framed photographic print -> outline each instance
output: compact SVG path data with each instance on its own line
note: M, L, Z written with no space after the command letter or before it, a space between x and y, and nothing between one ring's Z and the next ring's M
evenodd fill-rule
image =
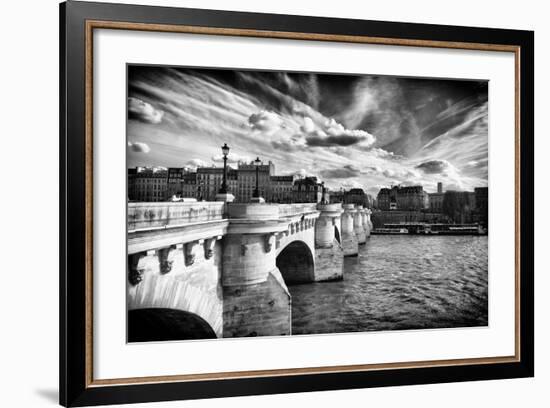
M533 318L533 69L534 32L524 31L67 1L60 6L60 145L61 221L60 266L60 404L78 406L521 377L534 375Z

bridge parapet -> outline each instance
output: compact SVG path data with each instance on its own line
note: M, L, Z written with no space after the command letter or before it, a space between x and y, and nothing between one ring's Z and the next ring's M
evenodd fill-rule
M222 220L224 216L225 206L225 202L191 202L187 203L175 202L163 202L159 203L155 202L144 202L142 203L129 203L127 220L129 232L137 230L171 227L210 221Z
M212 242L221 238L226 233L228 221L224 216L225 202L205 202L177 203L165 202L163 203L129 203L127 220L128 232L128 255L185 244L185 252L189 260L193 259L193 254L198 244L204 244L205 250L208 255L212 250Z
M317 212L316 203L297 203L295 204L278 204L279 210L279 217L291 217L293 216Z

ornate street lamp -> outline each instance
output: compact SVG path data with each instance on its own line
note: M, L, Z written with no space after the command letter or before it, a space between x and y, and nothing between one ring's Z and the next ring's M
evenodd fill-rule
M223 179L221 187L218 193L225 194L227 193L227 157L229 153L230 148L228 147L226 143L224 143L224 144L221 148L222 150L224 166L223 175Z
M326 202L326 198L325 194L326 192L325 185L325 181L321 182L322 193L321 204L327 204Z
M261 165L261 161L258 156L255 161L254 159L254 164L256 167L256 187L253 194L253 198L258 198L260 197L259 188L259 166Z

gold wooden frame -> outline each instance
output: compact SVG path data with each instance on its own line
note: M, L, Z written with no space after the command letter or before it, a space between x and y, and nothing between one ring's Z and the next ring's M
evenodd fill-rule
M377 37L341 35L222 28L123 22L114 21L86 20L86 121L85 147L86 157L85 167L86 227L85 241L86 329L85 364L85 388L119 385L246 378L363 371L469 365L476 364L512 363L521 361L520 348L520 163L520 47L510 45L387 38ZM141 31L269 38L389 45L505 52L513 52L515 59L515 334L515 352L513 356L489 357L440 360L313 367L212 373L107 379L93 379L93 372L93 33L93 29L113 29Z

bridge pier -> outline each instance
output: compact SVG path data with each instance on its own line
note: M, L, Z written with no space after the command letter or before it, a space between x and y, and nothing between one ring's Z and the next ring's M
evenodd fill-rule
M371 219L372 211L372 210L369 210L367 216L367 218L369 229L372 233L373 227L374 229L373 224Z
M315 225L315 281L322 281L339 280L343 278L343 250L341 245L336 239L335 232L340 224L342 209L341 204L318 204L317 209L320 213Z
M363 213L362 214L362 221L365 232L367 238L370 237L371 231L372 230L370 220L370 216L371 210L369 209L364 209Z
M280 221L277 206L257 203L258 204L228 204L229 226L224 240L222 260L223 266L222 278L223 296L223 337L231 337L286 335L291 334L291 298L283 278L276 264L276 235L286 230L289 225Z
M358 256L358 243L354 229L354 216L356 212L354 204L344 204L343 207L344 211L341 218L342 230L342 244L344 256Z
M363 224L363 216L364 210L362 205L357 205L353 223L354 225L354 230L359 245L366 244L366 233Z

